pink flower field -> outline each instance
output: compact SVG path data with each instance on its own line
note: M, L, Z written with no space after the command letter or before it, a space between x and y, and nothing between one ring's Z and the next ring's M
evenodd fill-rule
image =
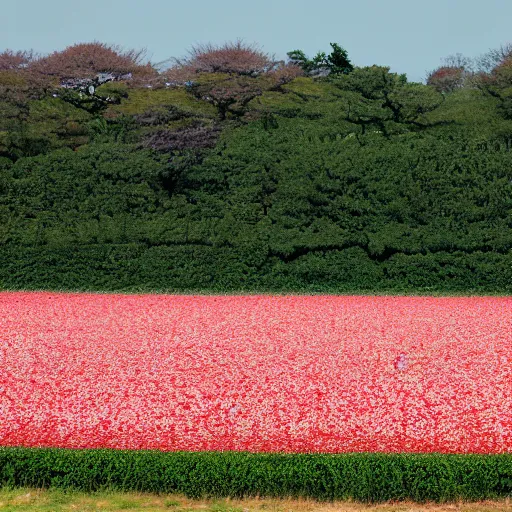
M140 296L37 293L0 293L0 445L179 450L224 450L306 452L439 452L512 453L512 298L462 298L291 296Z

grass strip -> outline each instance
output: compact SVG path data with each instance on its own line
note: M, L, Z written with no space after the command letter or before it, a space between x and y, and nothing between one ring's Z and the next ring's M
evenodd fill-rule
M162 512L171 510L175 512L452 512L456 510L460 512L512 512L512 501L508 499L469 503L465 502L438 504L431 503L419 504L409 502L378 504L366 504L348 501L322 502L309 499L272 499L256 498L234 499L227 498L194 500L178 495L104 491L88 493L77 491L54 489L47 490L28 488L0 488L0 510L12 512L67 512L71 510L77 512L89 512L130 510L134 512Z

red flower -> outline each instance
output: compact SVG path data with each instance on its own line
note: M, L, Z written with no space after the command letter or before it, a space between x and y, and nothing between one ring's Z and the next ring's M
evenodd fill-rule
M283 297L256 296L216 297L147 295L143 296L30 293L0 293L0 445L179 450L232 450L304 452L351 452L355 451L512 453L512 298L451 298L295 296Z

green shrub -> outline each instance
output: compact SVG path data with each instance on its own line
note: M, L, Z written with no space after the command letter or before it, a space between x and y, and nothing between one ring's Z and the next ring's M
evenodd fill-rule
M381 502L393 500L435 501L478 500L502 498L512 496L512 455L366 454L256 454L236 452L205 452L199 453L142 451L87 450L0 448L0 486L49 487L87 491L104 490L168 493L181 493L191 498L210 497L305 497L320 500L355 500L365 502Z

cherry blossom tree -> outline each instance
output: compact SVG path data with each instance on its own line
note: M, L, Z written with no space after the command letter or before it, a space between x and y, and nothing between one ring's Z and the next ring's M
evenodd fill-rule
M445 93L451 92L464 86L465 80L465 71L463 67L447 66L442 66L429 73L427 80L427 85L433 86L438 92Z
M33 51L15 51L7 49L0 54L0 71L15 70L20 70L24 69L33 61L35 57Z
M76 79L93 78L99 73L109 73L119 76L131 74L135 76L154 76L157 72L150 63L145 62L146 54L144 50L123 50L119 47L97 42L76 44L68 47L62 51L57 51L49 55L35 60L31 62L29 68L34 72L62 79Z
M263 51L255 44L248 44L239 39L233 42L227 42L221 45L216 45L211 43L207 43L194 46L190 49L187 56L182 59L174 59L175 67L186 71L191 74L208 73L224 73L240 75L256 76L276 68L279 63L275 61L274 57Z

